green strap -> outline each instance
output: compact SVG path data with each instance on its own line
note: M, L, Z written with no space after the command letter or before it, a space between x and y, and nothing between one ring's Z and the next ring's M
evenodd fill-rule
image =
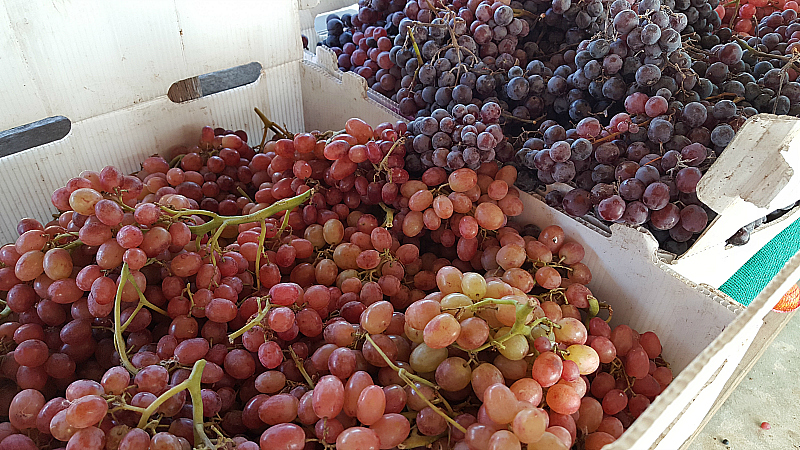
M782 269L786 262L800 250L800 219L798 219L776 236L763 247L721 286L720 290L744 306L748 306L778 272Z

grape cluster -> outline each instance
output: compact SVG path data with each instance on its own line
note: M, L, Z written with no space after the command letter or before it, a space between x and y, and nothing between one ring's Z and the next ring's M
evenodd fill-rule
M409 124L409 139L406 154L406 163L410 171L418 173L427 168L438 167L451 171L465 167L476 171L483 164L495 160L507 162L513 158L513 147L507 141L499 124L501 108L496 102L486 102L480 107L473 103L466 105L460 103L453 106L450 112L440 108L435 110L430 117L419 117Z
M538 179L545 183L573 183L576 187L567 193L551 189L545 200L552 206L560 206L570 215L581 216L593 211L598 218L611 222L620 222L635 226L647 224L660 242L669 238L668 250L682 253L688 247L686 243L695 234L703 231L713 213L697 200L696 185L715 156L712 142L719 142L718 129L731 128L724 120L739 125L735 118L723 116L720 109L729 103L735 107L731 101L721 101L713 106L698 102L688 102L674 120L667 116L670 107L664 97L635 93L626 98L625 105L629 113L619 113L611 119L610 126L604 128L596 118L585 118L568 131L556 123L543 123L543 138L529 138L516 156L521 164L536 170ZM711 133L703 125L715 124ZM720 120L714 117L715 111Z
M394 95L399 88L400 70L389 58L389 50L393 49L400 21L410 14L416 15L416 3L408 4L403 0L394 0L366 1L362 0L359 4L359 11L356 15L344 14L340 17L332 13L326 18L327 38L318 44L328 46L336 54L338 67L343 71L351 71L365 78L372 89L388 97Z
M712 36L719 30L723 22L719 13L719 8L728 3L717 0L710 0L701 2L688 0L674 0L674 6L670 6L673 11L684 13L687 19L687 24L682 34L686 35L694 33L702 39Z
M408 366L417 373L433 372L443 398L449 400L462 398L461 391L470 390L483 402L476 414L461 414L454 420L464 428L461 434L452 429L450 448L519 448L521 443L535 449L571 448L579 440L585 449L597 449L617 439L623 431L671 381L672 375L660 357L661 345L655 333L640 334L625 325L611 329L603 319L593 317L584 325L585 313L596 300L586 285L592 275L581 261L585 252L581 246L566 239L560 227L550 226L536 234L536 230L505 229L500 236L501 246L482 257L484 269L491 268L485 277L473 272L463 273L451 265L440 268L436 276L437 291L411 304L405 312L405 334L417 345L408 357ZM446 430L447 423L438 417L420 426L425 410L417 414L417 423L421 434L437 434ZM493 347L500 353L470 365L474 357ZM427 387L423 381L416 388L424 392Z
M738 5L717 5L715 8L718 14L722 19L722 23L727 25L736 32L745 35L755 34L755 21L759 21L765 17L770 15L776 12L781 13L789 11L800 12L800 7L796 1L792 0L756 0L754 1L743 1Z
M386 88L393 83L398 92L382 91L397 102L400 113L414 119L406 147L407 169L417 176L430 166L452 171L465 167L475 169L493 157L521 168L517 185L529 191L559 182L580 189L567 196L557 190L549 194L548 203L565 207L572 215L591 211L602 220L648 226L664 248L682 254L714 213L699 203L694 190L697 180L731 141L746 118L758 113L800 115L800 85L795 81L799 70L792 58L800 33L794 2L753 2L741 4L741 13L752 19L751 37L744 41L722 26L721 14L729 20L731 5L722 5L716 0L616 0L609 2L455 0L436 3L409 1L383 24L397 24L393 45L372 52L386 51L395 72L386 74ZM487 123L483 105L500 106ZM680 227L672 229L684 208L687 216ZM497 146L490 149L490 134ZM669 193L664 207L665 185Z
M11 421L0 424L0 448L179 449L223 447L248 450L309 448L382 449L421 439L456 448L504 448L518 441L549 448L567 448L579 440L589 450L616 439L672 378L657 352L643 356L637 349L655 350L654 339L619 327L612 333L596 313L610 307L596 300L585 286L592 278L581 245L565 239L560 227L523 227L507 220L522 213L514 166L487 161L476 169L431 167L414 178L405 170L406 125L385 123L373 128L360 119L348 119L343 130L292 134L262 116L275 138L251 148L244 132L204 127L198 145L173 147L170 162L158 155L145 159L139 172L126 176L110 165L99 172L86 171L55 191L51 201L62 213L46 224L30 218L19 221L17 242L0 247L0 287L5 299L0 339L5 354L0 362L0 410ZM626 400L590 392L596 380L607 374ZM509 412L498 407L513 397Z
M429 23L408 18L400 22L397 44L389 54L401 69L401 88L393 99L398 102L400 114L409 117L419 116L428 117L434 109L441 108L451 111L456 104L475 104L480 107L484 103L480 100L494 95L494 82L490 71L497 69L506 70L515 64L516 60L528 60L525 51L518 48L519 39L527 35L530 29L529 20L515 17L512 8L499 2L494 4L471 2L473 7L462 7L458 11L439 9Z

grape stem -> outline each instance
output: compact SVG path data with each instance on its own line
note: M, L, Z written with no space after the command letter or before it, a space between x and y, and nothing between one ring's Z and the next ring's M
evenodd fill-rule
M256 300L258 305L259 313L252 319L248 323L238 330L230 334L228 337L230 343L233 344L235 339L242 335L246 332L251 329L262 321L265 317L272 305L267 301L266 305L262 308L261 302L262 298L257 298ZM268 297L263 297L264 299L268 299Z
M194 365L190 375L187 379L170 389L161 395L151 404L146 408L142 415L138 424L139 429L146 426L151 415L156 412L157 408L167 400L187 388L192 400L194 433L195 441L200 442L209 449L215 449L215 446L206 435L204 430L203 409L203 405L201 395L201 380L203 371L206 364L206 359L199 359Z
M405 137L401 137L395 140L395 141L387 152L387 153L378 165L373 165L376 171L376 178L379 173L384 171L388 171L387 163L388 159L393 152L398 146L406 141ZM389 172L389 178L387 181L391 183L391 172Z
M255 112L259 117L265 126L265 132L267 128L275 133L276 137L288 139L293 139L294 135L293 134L269 119L258 107L254 108Z
M277 201L268 207L247 215L239 216L221 216L213 212L201 210L176 210L160 205L161 209L176 218L189 215L199 215L211 217L211 220L200 225L192 225L188 226L191 233L197 236L203 236L212 231L216 230L213 235L206 244L211 250L212 263L216 263L215 252L219 249L218 240L225 228L229 226L235 226L247 223L257 222L272 216L282 211L289 211L300 205L311 197L316 190L312 188L303 193L291 198L283 199Z
M185 155L186 154L181 154L176 156L169 162L169 166L170 168L174 168L178 166L182 160Z
M297 368L300 372L304 378L311 389L314 389L315 384L305 369L303 363L300 359L296 354L291 346L289 346L288 350Z
M515 18L522 17L526 17L538 21L540 17L540 15L532 13L526 10L522 9L513 9L514 16Z
M139 370L134 367L128 358L127 354L125 341L122 334L127 328L133 320L138 312L145 306L165 316L170 316L167 312L148 301L131 276L129 267L127 263L123 263L123 265L115 298L114 309L114 341L115 347L120 356L121 361L124 367L132 374L136 374ZM124 324L121 323L121 311L122 295L125 285L129 281L131 281L139 297L139 302L132 314Z
M0 318L4 318L8 316L12 313L12 311L10 307L6 305L4 309L0 312Z
M509 119L518 121L535 125L539 123L538 122L546 117L546 115L543 115L532 120L530 119L526 119L514 116L514 115L505 111L501 111L501 116L506 118Z
M240 187L242 186L237 186L237 191L251 203L254 203L253 199L251 199L249 195Z
M261 219L260 223L261 229L259 237L259 243L258 250L256 254L255 274L256 280L256 288L260 289L261 285L260 280L260 262L264 247L266 236L266 224L265 219Z
M408 373L405 369L399 367L393 363L383 351L374 341L367 332L365 339L370 342L373 347L392 370L398 373L398 376L434 411L455 427L466 434L466 429L426 398L418 389L416 385L412 380L428 386L438 391L441 388L437 385L416 375ZM453 411L449 404L443 397L439 396L446 408L453 414Z
M381 207L386 214L386 216L382 225L385 228L390 228L393 226L394 216L394 210L386 205L384 202L380 202L379 206Z
M739 44L739 45L750 51L754 56L761 58L778 59L789 62L793 57L782 55L777 55L765 53L755 49L751 46L745 41L738 37L734 37Z
M132 374L136 374L139 370L132 365L128 357L125 341L122 335L124 329L121 320L121 300L124 287L130 275L130 271L127 263L123 263L122 271L120 275L119 284L115 298L114 313L114 343L122 364Z
M406 449L419 448L428 448L435 442L446 435L446 433L441 433L443 434L432 436L427 436L419 434L418 430L414 430L408 438L402 443L397 446L397 448L402 450Z
M612 141L626 132L618 131L605 136L591 141L594 146L601 143ZM650 123L652 119L649 119L643 122L635 124L639 127L645 127Z
M84 245L82 241L78 239L75 240L64 245L59 248L61 248L67 250L68 250L79 247L79 246Z

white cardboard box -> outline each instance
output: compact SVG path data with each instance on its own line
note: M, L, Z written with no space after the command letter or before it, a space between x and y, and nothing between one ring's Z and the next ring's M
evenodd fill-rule
M351 74L332 73L301 58L299 5L292 1L236 1L226 5L226 19L218 13L219 3L208 1L147 2L146 6L76 0L36 4L23 0L0 0L0 80L0 100L6 107L0 117L0 130L59 114L72 119L72 130L64 139L0 159L0 242L13 241L17 219L28 216L46 219L54 210L48 198L51 192L81 171L115 164L127 171L136 170L142 158L175 145L196 142L202 125L242 128L256 141L262 129L251 108L258 106L274 120L292 129L340 129L348 117L358 116L373 124L396 119L385 106L369 98L364 80ZM592 291L615 307L615 323L626 323L640 331L655 330L662 340L665 358L678 375L669 387L610 449L676 448L697 426L758 329L762 317L800 274L800 256L792 260L751 305L744 310L723 294L688 281L657 259L655 240L631 228L612 226L610 235L553 210L532 196L522 195L526 208L522 220L542 225L557 224L588 249L585 261L593 271ZM165 96L170 85L178 80L255 61L264 67L256 83L182 103L174 103Z
M737 134L734 140L703 178L698 189L698 197L719 215L690 248L680 256L661 250L658 255L675 270L693 281L715 287L721 286L759 250L784 229L800 217L800 208L796 208L776 221L761 226L751 234L750 242L743 246L726 245L726 241L740 228L779 208L783 208L800 200L800 138L800 119L784 116L761 114L749 120ZM301 11L301 21L305 34L312 40L319 40L313 29L315 16L353 4L353 0L306 0ZM337 59L330 49L309 43L308 59L318 63L332 72L338 72ZM371 89L368 96L397 112L397 104Z

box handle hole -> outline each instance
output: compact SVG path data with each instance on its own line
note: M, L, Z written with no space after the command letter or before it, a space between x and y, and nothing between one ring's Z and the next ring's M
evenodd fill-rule
M261 73L262 65L256 61L246 64L201 75L189 78L175 82L169 87L167 95L170 100L175 103L180 103L199 98L231 89L253 83L257 80Z
M41 120L0 132L0 157L4 157L46 144L57 141L65 137L71 131L71 121L67 118L63 116L52 116Z

